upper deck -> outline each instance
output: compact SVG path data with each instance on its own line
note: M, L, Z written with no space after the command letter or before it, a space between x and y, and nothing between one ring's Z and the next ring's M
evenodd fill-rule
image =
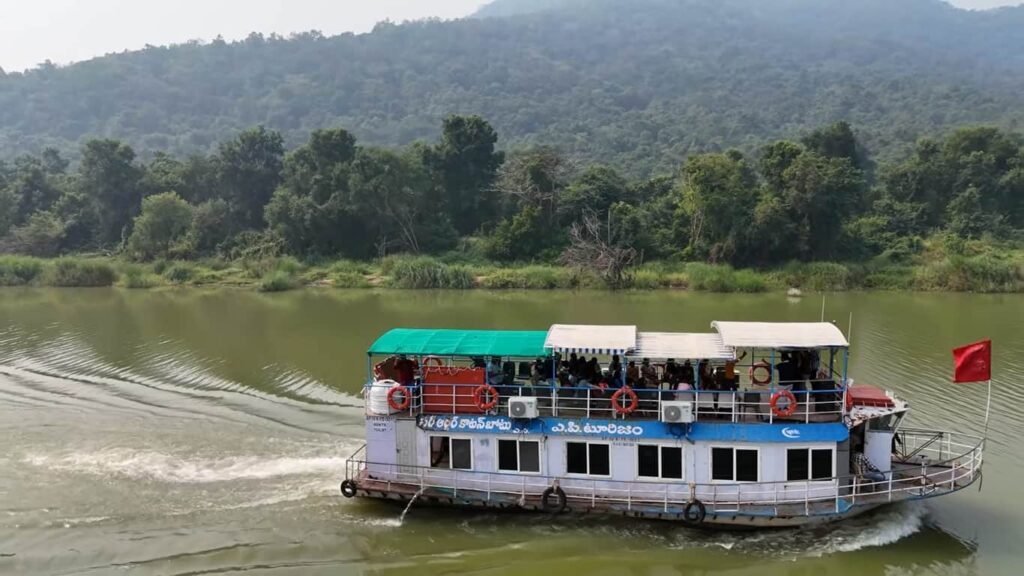
M380 338L368 351L373 374L368 385L372 400L376 382L378 402L368 402L368 411L374 414L404 412L410 415L472 415L495 414L509 416L509 398L535 398L536 417L660 420L666 407L685 401L696 422L824 423L842 421L845 415L857 420L905 410L907 406L891 394L868 388L867 395L847 386L848 342L839 330L829 323L755 323L713 322L714 332L705 334L638 332L635 326L590 326L556 325L545 331L392 330ZM382 406L381 395L395 385L396 380L406 387L395 404ZM374 366L373 357L387 358Z

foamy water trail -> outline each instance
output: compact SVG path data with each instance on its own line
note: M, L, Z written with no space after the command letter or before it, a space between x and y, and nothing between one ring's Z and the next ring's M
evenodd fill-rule
M895 507L872 518L873 522L869 524L857 526L858 530L855 534L848 538L839 530L829 538L827 553L838 552L852 552L867 548L889 545L912 535L919 531L922 527L927 514L927 509L924 503L918 502Z
M139 480L151 480L170 483L198 484L247 480L258 480L291 476L314 476L336 475L343 471L347 459L339 456L287 457L238 456L219 458L185 458L157 452L122 449L112 449L98 452L62 455L30 455L23 458L26 463L54 471L78 473L103 476L116 476Z

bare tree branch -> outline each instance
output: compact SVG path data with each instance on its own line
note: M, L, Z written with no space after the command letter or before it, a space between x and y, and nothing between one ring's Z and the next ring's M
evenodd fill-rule
M610 213L607 225L603 224L600 217L592 212L586 212L580 221L574 223L569 233L570 244L562 254L561 260L563 264L577 269L595 272L611 287L616 288L621 287L624 283L627 271L636 263L638 253L633 247L616 245L610 240L614 237Z

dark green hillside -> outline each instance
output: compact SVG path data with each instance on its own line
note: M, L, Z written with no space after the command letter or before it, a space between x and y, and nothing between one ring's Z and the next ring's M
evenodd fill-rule
M502 1L480 14L532 13L518 16L378 26L372 34L325 37L312 33L288 39L253 36L243 42L181 45L110 56L64 68L48 67L0 78L0 158L53 147L71 152L92 136L121 138L146 158L159 149L175 154L205 152L250 126L261 124L283 133L287 147L299 145L318 127L345 126L363 142L393 146L436 137L441 120L450 113L481 114L494 124L505 148L550 144L584 161L607 161L635 176L673 169L687 154L736 147L749 151L774 138L802 136L814 127L845 119L857 127L867 147L882 159L896 157L921 136L963 124L990 123L1016 129L1024 115L1024 8L977 13L955 9L939 0L864 1L818 0L572 0L520 3Z

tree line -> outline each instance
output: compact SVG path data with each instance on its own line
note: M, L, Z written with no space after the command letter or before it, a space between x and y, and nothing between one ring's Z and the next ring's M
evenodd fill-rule
M508 154L498 150L498 132L480 116L450 116L443 123L440 139L399 148L364 147L344 128L316 130L305 144L287 153L282 135L259 126L219 145L215 153L179 158L160 153L148 162L140 161L130 146L112 139L86 141L74 166L53 149L0 164L0 251L45 257L76 253L115 253L135 260L216 258L229 259L288 254L307 259L370 259L398 253L425 254L501 262L559 262L576 266L608 267L608 275L617 275L616 264L668 259L769 267L792 261L861 261L880 256L899 262L923 251L926 238L940 234L950 247L971 239L1019 240L1024 229L1024 138L993 127L964 127L940 139L921 139L906 159L876 164L845 121L825 126L798 139L771 142L750 155L734 150L688 156L673 174L630 180L609 165L579 165L553 147L536 147Z

